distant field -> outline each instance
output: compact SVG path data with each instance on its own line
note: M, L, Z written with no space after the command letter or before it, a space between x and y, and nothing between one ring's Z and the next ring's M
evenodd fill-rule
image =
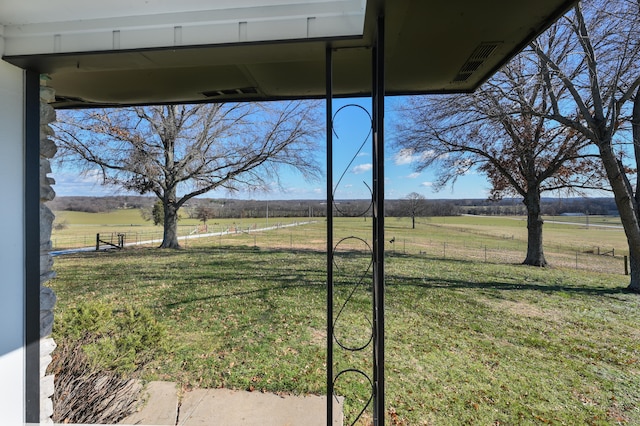
M578 224L586 226L591 225L621 226L622 226L621 222L619 217L615 216L603 216L591 215L589 216L548 216L544 218L547 221L554 221L561 222Z
M54 212L56 216L51 239L55 250L93 246L96 240L96 234L100 234L102 239L117 241L117 234L125 234L127 243L134 243L162 238L163 228L143 219L139 209L123 209L105 213L91 213L66 211ZM206 233L221 232L231 230L245 231L253 228L271 226L296 222L302 218L270 218L268 224L266 218L254 219L213 219L208 221L206 225L196 219L181 218L178 223L178 233L181 238ZM56 228L55 225L63 225Z
M526 218L519 216L510 217L486 216L458 216L450 217L417 218L417 228L412 230L409 218L386 218L385 225L386 238L388 251L446 258L450 257L499 263L519 263L525 258L527 238ZM617 273L624 272L623 257L628 251L623 229L615 227L619 222L617 218L590 216L590 225L554 223L581 220L585 217L547 217L543 235L545 254L552 265ZM208 221L207 226L194 219L181 219L178 227L180 236L186 245L199 245L195 238L200 234L230 232L215 238L216 244L243 244L271 248L277 247L324 249L326 239L325 218L315 218L316 223L296 228L286 228L263 232L255 231L273 225L296 223L307 219L297 218L262 218L216 219ZM66 229L52 231L52 241L55 249L94 246L97 232L101 234L101 239L117 241L117 233L126 234L126 242L135 243L162 238L162 227L153 225L143 220L138 210L132 209L103 213L58 212L55 223L66 223ZM371 240L370 219L335 218L336 226L366 240ZM616 255L612 256L597 256L596 253ZM599 227L595 224L608 225L613 227Z
M595 216L590 216L590 225L607 225L612 227L602 227L581 225L580 220L584 221L584 217L554 216L556 217L545 217L545 224L543 230L544 247L552 251L584 253L601 247L601 252L613 250L620 255L628 254L626 239L623 229L619 228L620 222L618 218ZM527 233L526 218L521 216L506 217L464 216L459 217L433 218L422 220L423 225L440 226L463 233L467 232L482 237L497 239L513 239L526 243ZM552 222L566 222L564 224ZM392 218L389 223L394 223Z
M54 212L56 216L55 223L67 222L70 226L91 225L110 225L124 225L147 226L151 223L143 219L139 209L121 209L106 213L91 213L72 211L58 211Z
M407 219L386 218L386 230L387 239L395 238L395 243L388 250L415 252L446 257L504 263L520 263L526 255L527 236L526 219L522 217L494 217L458 216L449 217L419 218L416 230L411 230ZM588 268L599 271L615 273L624 273L623 256L629 253L623 229L613 228L586 227L564 224L548 223L544 225L543 236L545 255L551 265L578 268ZM614 253L615 257L593 255L599 253Z

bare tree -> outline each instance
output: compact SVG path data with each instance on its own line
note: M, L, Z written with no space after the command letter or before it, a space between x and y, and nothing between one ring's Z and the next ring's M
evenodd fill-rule
M162 202L164 210L164 232L161 248L178 248L177 220L180 207L191 198L221 188L231 191L242 189L265 190L278 180L279 167L291 167L307 178L318 177L319 169L314 156L316 134L319 130L314 102L283 102L279 103L175 105L124 108L120 109L75 111L67 113L59 119L56 136L65 161L73 160L86 169L99 167L105 184L115 185L142 194L153 192Z
M636 172L640 154L640 100L640 3L636 0L585 0L575 6L572 12L552 27L548 32L533 43L532 47L542 62L544 79L547 89L551 108L544 116L555 121L581 135L596 147L602 160L603 167L612 189L629 246L631 273L629 289L640 293L640 176Z
M420 215L424 213L426 196L415 192L412 192L405 197L406 201L406 212L411 216L412 222L412 229L415 229L415 218Z
M474 94L421 97L412 98L403 109L395 144L400 150L398 155L411 157L419 171L431 166L439 166L439 178L435 189L441 189L449 182L454 183L459 176L475 170L485 174L491 184L490 198L498 200L507 195L521 195L527 211L528 245L524 265L546 266L542 240L541 192L565 189L575 191L602 187L602 177L598 172L597 157L585 149L588 144L583 135L563 127L544 116L550 109L546 94L548 89L539 72L540 64L536 56L529 51L519 55Z

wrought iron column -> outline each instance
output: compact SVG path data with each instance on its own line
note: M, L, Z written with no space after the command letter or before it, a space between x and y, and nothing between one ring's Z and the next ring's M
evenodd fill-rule
M343 106L333 113L333 89L332 50L328 46L326 53L327 191L327 425L333 425L333 397L344 390L345 404L354 419L349 419L349 424L355 424L368 409L373 411L373 424L383 426L385 414L384 350L384 151L384 19L380 17L377 23L377 31L372 50L372 96L371 113L361 105L351 104ZM336 200L336 192L349 168L368 141L372 141L373 167L371 186L364 182L371 195L370 204L363 210L355 212L341 209ZM369 124L368 135L354 148L352 160L334 185L333 144L335 117L347 108L366 115ZM345 217L372 217L371 240L353 235L334 236L334 211ZM364 311L358 310L364 300L371 305ZM355 354L369 352L372 358L363 357ZM346 383L346 388L341 388L341 383Z
M373 367L374 387L374 425L384 425L385 399L384 361L385 341L384 314L385 305L384 298L385 285L384 260L384 177L384 103L385 99L384 68L384 16L378 17L377 34L372 56L372 97L373 151L373 287L374 309L373 315L374 341Z
M326 411L327 425L332 426L333 422L333 401L334 397L333 382L333 274L333 165L333 101L333 75L332 52L331 47L327 45L326 52L326 164L327 169L326 174L326 188L327 200L326 204L327 236L327 343L326 379L327 393L326 395L327 405Z

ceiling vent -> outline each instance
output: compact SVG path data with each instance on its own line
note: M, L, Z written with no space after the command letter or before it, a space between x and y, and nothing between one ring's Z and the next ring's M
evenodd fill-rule
M236 96L251 95L259 93L258 92L257 88L253 87L246 88L226 89L221 90L207 91L202 93L205 97L209 98L225 96L226 97L232 96Z
M502 42L484 42L479 44L461 68L456 76L453 80L453 82L464 82L476 71L480 68L483 64L495 51Z

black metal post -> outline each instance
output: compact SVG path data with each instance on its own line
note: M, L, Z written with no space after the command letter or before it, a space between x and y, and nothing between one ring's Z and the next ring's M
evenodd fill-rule
M326 177L326 186L327 252L327 363L326 369L327 401L327 425L331 426L333 422L333 309L333 189L333 134L332 123L333 107L332 103L333 93L333 82L332 51L330 46L327 46L326 51L326 162L327 166Z
M385 334L384 321L384 215L384 109L385 105L384 42L384 16L378 16L377 36L373 50L372 67L373 73L372 84L373 138L373 239L374 263L373 267L374 329L374 373L374 425L384 425L385 407L384 356L384 338Z
M40 376L39 372L40 364L39 360L40 356L40 286L39 253L40 249L39 208L40 198L39 171L40 95L40 74L28 69L25 73L25 145L24 170L25 192L24 197L25 220L24 224L25 260L25 317L24 321L25 345L25 423L40 423Z

